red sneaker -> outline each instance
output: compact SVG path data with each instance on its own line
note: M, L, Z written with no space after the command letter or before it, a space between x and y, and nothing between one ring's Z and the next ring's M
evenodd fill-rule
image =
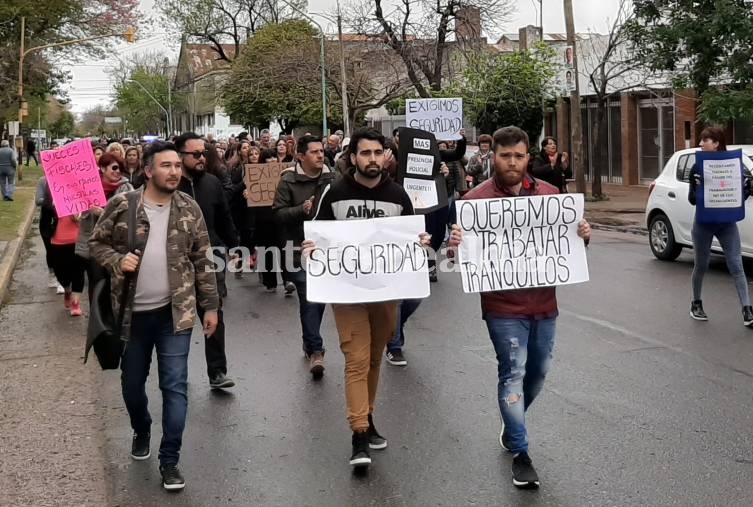
M64 306L66 309L70 309L71 305L71 292L67 292L67 290L64 294Z
M70 315L73 317L78 316L82 316L82 312L81 305L80 301L71 301L70 306Z

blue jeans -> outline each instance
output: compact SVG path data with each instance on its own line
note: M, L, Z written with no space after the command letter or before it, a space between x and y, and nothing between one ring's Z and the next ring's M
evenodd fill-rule
M416 310L419 306L422 300L420 299L405 299L398 305L397 322L396 328L392 339L387 345L387 351L392 352L402 350L404 343L404 333L403 328L408 319Z
M701 294L703 278L708 269L713 238L717 238L723 251L728 269L733 278L738 296L742 306L749 306L750 302L746 276L744 271L741 253L741 242L737 223L725 224L708 224L698 223L694 221L692 231L695 261L692 276L693 300L701 300Z
M486 322L495 351L498 363L498 399L501 417L505 427L503 438L506 447L513 453L528 452L528 441L525 423L525 413L541 390L552 359L555 336L555 318L538 320L523 318L497 318L487 317Z
M154 311L133 313L130 339L126 345L121 362L121 377L122 393L134 433L141 434L150 432L152 420L148 408L148 400L145 387L152 357L152 350L156 347L159 384L162 394L162 428L163 432L159 452L160 465L178 464L187 411L187 378L188 368L187 361L190 345L191 330L187 330L176 334L173 326L171 306Z
M304 352L308 355L318 352L324 352L323 340L320 331L323 315L326 305L321 303L309 302L306 295L306 272L302 270L288 273L288 279L295 284L299 302L299 312L302 330L302 336Z

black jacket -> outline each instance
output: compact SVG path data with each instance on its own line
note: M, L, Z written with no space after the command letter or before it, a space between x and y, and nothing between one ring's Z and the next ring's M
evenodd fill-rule
M296 246L300 246L304 238L304 222L313 218L324 190L336 179L337 175L325 166L318 178L311 178L305 175L299 165L283 171L276 192L273 207L276 222L280 228L278 234L280 241L283 245L290 240ZM314 196L312 211L309 215L303 213L303 202ZM294 258L295 265L300 267L300 252L296 250Z
M230 248L238 247L238 237L222 185L216 176L203 172L192 180L182 175L178 189L196 200L200 207L206 223L212 246L223 246Z
M366 187L358 183L354 178L355 168L351 167L347 173L330 185L322 195L321 202L317 207L315 220L340 220L361 219L413 215L414 211L410 198L403 187L393 181L387 172L383 171L379 184L373 188Z
M532 159L531 168L531 175L535 178L542 180L558 188L561 193L567 193L566 180L572 178L572 171L569 167L564 169L562 162L562 154L558 153L553 167L551 164L548 156L544 151Z

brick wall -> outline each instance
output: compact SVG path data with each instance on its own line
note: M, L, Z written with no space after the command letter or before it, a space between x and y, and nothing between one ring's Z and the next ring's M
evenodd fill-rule
M686 122L688 122L690 130L689 145L694 147L697 142L697 135L701 133L696 131L696 112L697 104L695 91L691 89L685 89L677 91L674 95L675 133L675 149L680 150L688 147L686 144Z

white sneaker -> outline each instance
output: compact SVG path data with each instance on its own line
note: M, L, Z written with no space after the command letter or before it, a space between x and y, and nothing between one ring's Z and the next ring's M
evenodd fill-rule
M56 276L52 273L49 274L48 284L48 288L57 288L59 284L58 283Z
M64 294L65 290L64 290L63 286L58 283L56 289L56 294Z

